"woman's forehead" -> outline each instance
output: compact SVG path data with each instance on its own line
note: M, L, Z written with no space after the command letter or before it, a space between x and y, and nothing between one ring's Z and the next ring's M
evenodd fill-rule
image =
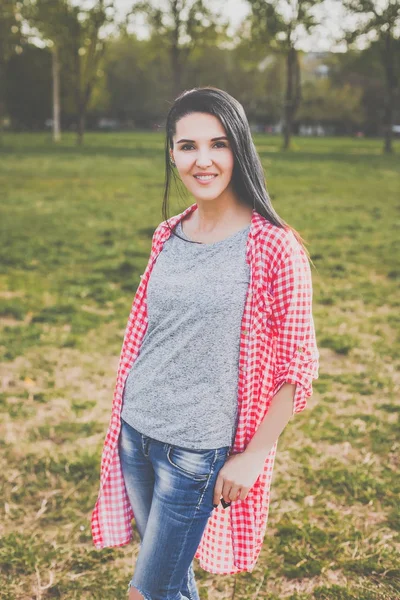
M197 112L186 115L177 121L176 126L176 133L174 137L177 139L184 138L189 139L208 139L214 137L226 135L225 129L219 119L213 115Z

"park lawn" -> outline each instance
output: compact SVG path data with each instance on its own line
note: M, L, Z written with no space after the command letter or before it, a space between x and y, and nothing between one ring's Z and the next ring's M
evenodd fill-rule
M0 599L124 600L138 550L138 532L129 546L95 551L91 538L89 518L97 496L101 450L108 423L120 349L133 297L148 259L153 231L162 219L163 165L163 136L159 133L87 134L84 147L77 150L73 134L66 134L58 147L52 144L48 134L5 134L0 149L0 378L1 509L0 550ZM303 235L313 261L314 317L320 351L320 375L306 410L293 418L279 438L268 525L263 549L254 572L237 574L235 600L393 600L400 598L399 537L399 428L399 254L400 140L395 143L396 154L383 156L381 140L338 138L294 138L292 152L283 153L279 137L254 135L264 166L270 195L276 211ZM224 600L231 598L234 577L208 574L195 563L201 599ZM169 215L176 214L194 201L172 199Z

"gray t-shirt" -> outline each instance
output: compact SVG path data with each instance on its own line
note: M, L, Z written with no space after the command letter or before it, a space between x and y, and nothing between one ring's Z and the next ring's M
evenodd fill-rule
M164 244L150 275L147 291L148 326L137 357L129 372L124 389L121 417L138 431L160 441L192 449L208 449L234 445L238 414L237 407L240 330L250 276L250 267L245 258L250 225L221 241L209 244L196 244L183 241L172 234ZM176 229L178 234L187 239L179 222Z

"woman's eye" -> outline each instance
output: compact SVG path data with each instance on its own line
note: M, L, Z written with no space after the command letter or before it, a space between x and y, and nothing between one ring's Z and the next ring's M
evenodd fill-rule
M186 144L182 146L181 149L184 150L188 148L192 147L194 146L190 144ZM222 145L219 147L226 147L226 144L223 142L217 142L213 145L216 146L219 144Z

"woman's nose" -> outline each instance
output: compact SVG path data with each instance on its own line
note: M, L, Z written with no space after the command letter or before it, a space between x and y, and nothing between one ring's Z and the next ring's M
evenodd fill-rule
M211 159L207 154L199 154L196 160L196 165L200 167L204 167L204 168L211 165L212 164L212 160Z

